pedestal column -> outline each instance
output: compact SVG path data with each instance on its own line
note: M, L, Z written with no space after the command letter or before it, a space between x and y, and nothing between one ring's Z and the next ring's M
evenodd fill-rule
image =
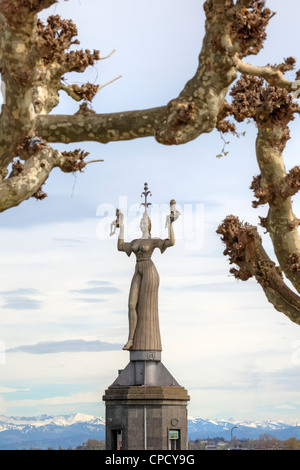
M119 376L105 392L103 399L106 405L106 450L182 450L187 449L187 407L189 396L186 390L181 387L161 362L160 351L131 351L130 356L130 362L124 370L120 371Z

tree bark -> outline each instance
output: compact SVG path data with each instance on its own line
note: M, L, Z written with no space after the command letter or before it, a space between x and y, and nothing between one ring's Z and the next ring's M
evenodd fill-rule
M252 68L249 75L243 76L231 90L232 99L231 111L237 121L241 122L245 119L251 118L255 121L258 131L256 143L256 152L257 160L261 173L253 179L251 186L254 192L256 199L253 203L254 208L268 203L269 210L266 218L261 218L261 224L269 233L280 268L276 268L274 264L263 249L261 240L255 228L246 224L242 225L236 217L230 216L219 227L217 233L222 234L222 239L227 247L224 253L229 255L231 263L235 263L239 268L230 270L238 279L246 280L250 277L255 277L262 287L268 299L276 309L283 312L293 321L300 325L300 297L286 285L282 273L290 280L296 291L300 293L300 244L298 228L299 222L292 210L292 197L300 189L300 167L295 167L287 174L283 158L283 152L290 137L288 125L300 111L298 106L287 91L291 88L282 78L281 73L273 75L268 72L267 77L269 82L276 78L276 83L281 83L282 88L265 84L264 80L253 77ZM278 67L292 67L294 61L290 60ZM265 77L265 71L260 70L260 74ZM247 66L244 71L249 71Z
M289 288L284 281L281 271L269 257L263 247L261 239L256 228L248 224L241 223L237 217L231 215L227 217L218 228L217 233L221 235L221 238L226 247L224 254L229 256L230 264L235 264L239 269L235 268L231 268L230 272L239 280L246 281L253 276L261 286L267 298L277 311L282 312L292 321L300 325L300 297Z
M37 13L53 4L57 0L3 0L0 5L0 63L1 77L6 87L6 103L2 106L0 140L0 190L2 185L5 195L12 184L5 182L7 167L16 157L26 162L32 155L22 150L33 136L41 138L48 142L65 143L91 141L104 143L152 136L163 145L180 145L197 138L200 134L210 132L216 127L228 88L237 76L238 62L243 56L258 52L262 46L265 28L271 16L271 11L265 8L262 1L208 0L203 4L206 16L205 33L197 70L177 98L158 108L101 115L89 113L87 107L81 106L79 112L72 116L49 114L58 105L60 89L64 91L77 101L92 100L99 87L91 84L66 86L62 81L63 73L74 71L80 73L100 59L99 51L68 50L73 45L78 43L76 26L69 20L62 20L58 15L49 17L46 25L37 19ZM20 176L20 195L16 195L18 185L14 183L14 191L2 207L9 207L22 202L32 193L32 185L28 183L28 190L26 194L24 176L14 175L15 180ZM39 168L36 168L36 175L40 174ZM36 164L35 158L30 165ZM38 176L37 184L41 183Z
M260 186L267 196L269 208L267 217L264 221L264 226L269 233L272 240L276 256L281 267L286 276L292 283L298 292L300 292L300 244L298 228L298 220L293 212L290 191L293 190L293 181L288 176L285 167L283 157L283 144L286 140L286 127L278 126L273 128L258 128L258 133L256 145L257 160L261 171L261 177ZM299 174L296 174L296 184L299 180Z
M90 141L94 141L102 143L106 143L114 141L124 141L138 138L154 136L159 123L160 118L165 114L166 107L162 107L136 111L130 111L121 113L101 114L90 113L86 114L80 112L72 116L66 115L41 115L37 117L36 124L37 134L46 140L51 143L64 143Z

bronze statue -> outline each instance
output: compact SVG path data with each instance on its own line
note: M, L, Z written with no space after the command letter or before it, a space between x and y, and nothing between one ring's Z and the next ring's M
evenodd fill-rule
M129 257L133 251L136 256L136 266L130 289L128 306L129 326L129 331L128 340L122 349L127 350L141 350L162 351L159 325L158 308L158 298L159 276L155 266L151 259L152 254L155 248L159 248L162 254L169 247L175 245L175 240L173 228L173 222L177 219L180 214L176 209L174 199L170 203L171 208L166 225L168 226L169 236L167 239L151 238L151 222L147 210L150 203L147 202L147 198L150 193L147 183L145 183L145 191L141 194L145 196L145 203L142 204L145 208L140 224L140 228L142 232L142 237L128 242L124 242L124 230L123 215L120 210L117 210L117 218L112 227L118 227L120 230L118 240L118 251L124 251Z

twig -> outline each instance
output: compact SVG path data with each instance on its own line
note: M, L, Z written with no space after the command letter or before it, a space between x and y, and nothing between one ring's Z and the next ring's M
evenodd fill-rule
M92 163L98 162L102 162L105 160L101 159L97 159L95 160L91 160L87 162L85 162L85 165Z
M259 66L253 65L246 63L241 60L237 60L237 67L238 71L244 74L249 75L261 77L265 79L269 84L284 88L290 91L295 90L294 84L295 82L288 80L280 70L275 69L270 66Z
M104 57L100 57L99 61L100 60L104 60L110 57L111 57L112 54L115 53L115 49L111 51L111 53Z
M82 99L82 97L81 97L75 93L73 89L69 86L62 83L60 85L60 89L64 91L72 98L76 101L81 101Z
M99 87L99 91L106 86L112 83L122 77L122 75L120 75L115 78L102 85Z

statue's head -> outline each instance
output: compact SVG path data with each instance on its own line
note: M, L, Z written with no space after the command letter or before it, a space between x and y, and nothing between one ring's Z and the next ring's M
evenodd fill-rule
M142 238L148 239L146 238L151 238L151 221L149 217L147 212L145 211L142 218L140 222L140 228L142 232Z

